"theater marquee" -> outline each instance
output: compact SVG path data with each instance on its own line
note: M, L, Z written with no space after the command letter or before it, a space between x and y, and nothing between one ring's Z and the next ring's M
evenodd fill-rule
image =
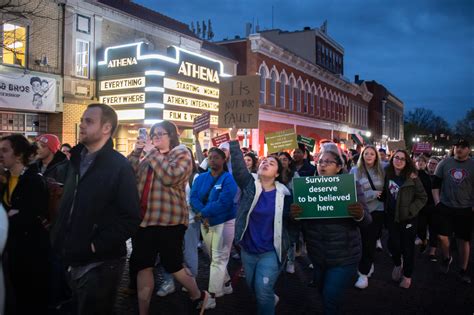
M224 75L222 62L173 46L168 47L167 54L159 54L148 49L148 45L142 42L106 48L104 52L104 59L98 62L98 90L100 102L111 105L117 112L120 121L125 122L151 124L164 119L175 121L188 126L192 124L194 118L207 111L215 113L218 111L219 88L220 78ZM211 125L217 125L217 116L211 115Z

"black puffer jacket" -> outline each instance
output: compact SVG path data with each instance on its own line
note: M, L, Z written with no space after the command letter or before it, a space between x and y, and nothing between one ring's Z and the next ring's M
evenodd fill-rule
M66 169L68 161L66 155L60 151L57 151L54 156L52 161L48 165L43 175L45 178L49 178L53 179L57 182L64 183L66 178ZM41 170L43 164L41 160L34 161L38 170Z
M99 152L85 174L80 178L80 167L81 153L84 147L81 143L71 150L71 159L69 163L58 219L54 225L52 233L52 242L55 250L62 255L66 263L73 266L81 265L99 261L117 259L126 255L126 248L125 241L133 235L138 228L140 222L139 213L139 200L135 176L131 166L126 158L113 149L113 143L110 139ZM91 242L96 248L95 254L91 249Z
M357 195L357 201L362 204L364 211L364 216L362 220L358 222L351 218L335 219L319 219L301 220L303 233L306 244L309 257L313 264L331 267L340 266L358 263L361 257L361 239L359 226L366 226L372 222L372 218L368 210L364 194L359 184L356 181Z

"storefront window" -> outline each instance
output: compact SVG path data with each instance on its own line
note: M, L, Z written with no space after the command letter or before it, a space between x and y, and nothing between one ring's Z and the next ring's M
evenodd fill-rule
M89 77L89 42L81 40L77 40L76 43L76 76L87 78Z
M15 24L7 23L3 24L2 55L2 62L5 64L9 64L16 65L24 67L26 66L26 38L27 32L26 28Z

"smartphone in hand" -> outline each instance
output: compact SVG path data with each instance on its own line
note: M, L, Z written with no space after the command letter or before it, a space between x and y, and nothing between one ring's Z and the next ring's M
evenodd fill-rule
M138 131L138 138L141 140L146 141L147 139L147 132L146 128L139 128Z

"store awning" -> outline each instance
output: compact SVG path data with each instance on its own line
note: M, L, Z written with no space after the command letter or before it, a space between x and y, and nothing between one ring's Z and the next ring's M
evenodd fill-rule
M352 140L358 145L363 146L363 139L360 135L354 134L350 134Z

